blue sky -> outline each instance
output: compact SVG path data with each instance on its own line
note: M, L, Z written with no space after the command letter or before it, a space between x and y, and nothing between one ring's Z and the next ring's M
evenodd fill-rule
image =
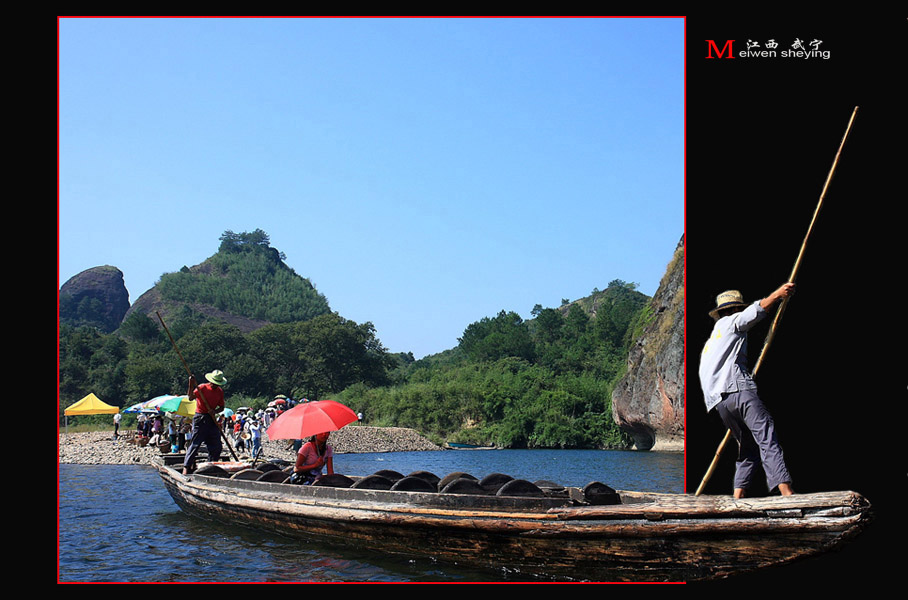
M653 295L684 229L684 24L682 19L207 19L124 19L62 18L59 23L59 284L87 268L108 264L121 269L133 302L164 274L199 263L216 252L222 232L264 230L297 273L311 280L338 314L357 322L372 321L383 344L393 352L412 351L417 358L454 347L467 324L508 309L528 318L535 303L550 307L584 296L616 279L639 283L641 292Z

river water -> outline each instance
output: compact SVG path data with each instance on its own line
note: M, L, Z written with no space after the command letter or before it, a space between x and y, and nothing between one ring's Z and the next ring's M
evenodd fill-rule
M191 517L182 513L166 491L155 469L147 466L61 464L59 470L58 553L58 582L466 582L527 581L527 576L501 569L482 570L438 564L427 558L400 558L342 548L325 547L240 526L231 526ZM598 480L617 489L679 493L684 491L683 453L550 450L460 450L452 451L357 454L340 454L335 457L335 471L347 474L364 475L388 468L405 474L424 469L441 476L457 471L466 471L479 478L497 472L532 481L543 479L570 486L582 486Z

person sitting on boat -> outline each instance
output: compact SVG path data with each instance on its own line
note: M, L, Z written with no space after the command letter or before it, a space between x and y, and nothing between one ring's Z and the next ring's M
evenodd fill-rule
M777 487L781 495L792 495L791 478L775 433L774 421L757 394L757 388L747 364L747 332L767 315L767 311L783 298L790 297L794 292L794 283L786 283L765 298L749 304L744 302L741 293L736 290L725 291L717 297L717 307L708 313L716 321L711 336L702 350L699 368L699 376L708 412L715 409L739 445L734 482L734 498L743 498L752 483L757 467L762 466L770 493Z
M209 383L197 385L194 376L189 377L188 397L196 401L196 411L193 420L191 441L184 459L183 475L194 470L196 457L202 443L206 444L209 460L215 462L219 461L222 449L221 434L215 415L225 408L223 386L228 382L221 370L215 370L205 375Z
M333 447L327 443L329 432L324 432L311 437L300 449L298 453L293 473L290 480L291 483L308 485L314 483L322 474L322 468L326 469L327 474L333 474Z

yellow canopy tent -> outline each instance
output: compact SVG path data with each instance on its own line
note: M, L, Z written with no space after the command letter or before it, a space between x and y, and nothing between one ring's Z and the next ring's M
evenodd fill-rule
M77 402L71 405L64 410L65 429L68 431L68 416L90 415L101 414L114 414L119 413L119 408L105 403L92 393L89 394Z
M64 412L66 416L104 414L114 414L119 412L119 408L105 403L92 393L90 393L82 399L66 408Z

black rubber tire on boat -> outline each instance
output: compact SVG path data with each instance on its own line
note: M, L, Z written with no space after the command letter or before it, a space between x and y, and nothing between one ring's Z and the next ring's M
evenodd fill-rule
M389 490L392 486L394 482L387 478L380 475L373 474L362 478L354 483L351 487L358 489Z
M428 471L423 470L419 470L411 473L406 477L416 477L422 479L426 481L430 484L437 490L440 479L437 475Z
M262 473L257 480L258 481L266 482L283 483L289 479L289 475L278 468L277 470L272 470Z
M447 475L441 479L437 485L438 489L441 490L445 488L449 484L458 479L469 479L478 482L477 478L468 473L462 472L454 472Z
M508 475L500 473L493 473L483 478L479 483L489 493L494 494L506 483L514 479L514 478Z
M400 473L393 470L379 470L373 474L386 478L394 482L404 478L404 475Z
M394 483L390 490L395 491L437 492L437 487L428 481L419 477L411 476L407 476Z
M313 483L314 486L348 488L352 486L354 482L353 479L341 474L336 473L332 474L328 474L321 477Z
M230 478L230 475L227 471L220 467L215 465L208 465L195 471L194 474L199 475L204 475L208 476L217 477Z
M273 463L268 462L256 466L257 469L263 472L265 472L277 470L281 470L281 467Z
M620 498L616 491L610 487L600 482L591 482L583 488L584 498L592 505L604 505L621 504Z
M544 497L544 492L536 485L528 481L520 479L512 479L500 487L496 493L496 496L538 497Z
M463 494L476 495L488 495L487 491L481 487L476 479L471 477L463 477L452 480L439 489L441 493Z
M248 468L239 471L231 475L229 479L246 480L257 480L263 473L262 471L255 469Z

